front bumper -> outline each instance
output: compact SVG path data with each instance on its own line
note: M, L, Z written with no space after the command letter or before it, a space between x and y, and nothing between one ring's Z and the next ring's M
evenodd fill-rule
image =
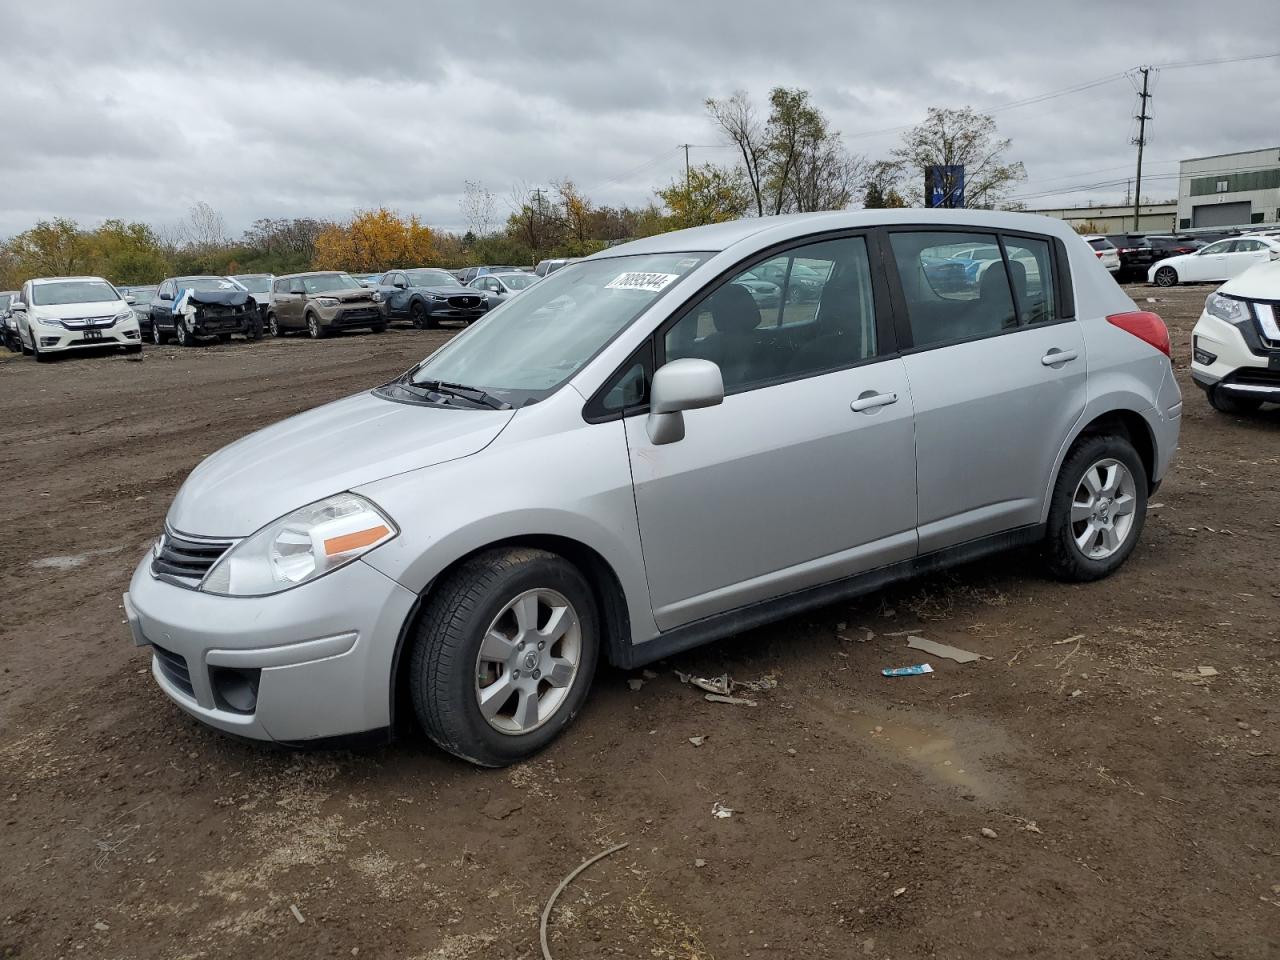
M166 695L192 716L220 730L250 738L294 743L353 735L388 727L391 721L392 667L400 635L417 596L360 560L313 582L272 596L249 598L218 597L166 583L151 576L149 552L136 569L123 603L135 644L152 647L152 676ZM254 677L257 695L250 709L235 709L227 700L223 678L229 675Z
M62 326L52 326L36 322L30 322L30 334L37 342L42 353L50 353L87 348L97 348L117 346L136 346L142 341L136 318L118 322L111 326L79 329L68 329Z
M1229 322L1203 311L1193 331L1193 356L1191 371L1193 381L1205 391L1218 390L1227 395L1244 399L1256 399L1280 404L1280 349L1273 349L1263 342L1250 320L1240 324ZM1211 362L1200 362L1211 357Z
M446 302L426 301L427 312L435 320L453 320L467 322L473 322L484 316L489 310L487 300L482 300L480 305L472 308L456 307Z
M316 308L316 313L321 325L329 329L357 328L383 324L386 320L381 305L376 303L324 308Z

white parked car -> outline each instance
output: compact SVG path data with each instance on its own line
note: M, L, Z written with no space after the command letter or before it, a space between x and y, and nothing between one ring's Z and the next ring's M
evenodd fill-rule
M1082 237L1094 251L1098 260L1108 271L1114 275L1118 274L1121 268L1121 261L1118 249L1106 236L1098 235L1087 235Z
M18 333L22 351L34 355L37 361L51 360L55 354L87 348L121 347L134 354L142 350L138 320L132 306L133 298L124 296L102 277L81 277L33 278L24 283L19 296L10 306L18 321Z
M1265 403L1280 403L1280 262L1270 262L1255 267L1223 285L1207 298L1204 310L1193 331L1192 379L1205 392L1211 404L1222 413L1250 413Z
M1167 287L1188 282L1221 282L1238 276L1259 263L1280 259L1280 239L1258 236L1246 236L1223 239L1190 253L1159 260L1148 269L1148 280L1158 286Z

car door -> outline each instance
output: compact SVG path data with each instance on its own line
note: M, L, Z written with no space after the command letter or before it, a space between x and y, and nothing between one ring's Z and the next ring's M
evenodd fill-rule
M658 364L687 356L711 360L719 365L726 390L722 405L685 413L686 435L678 442L655 445L646 432L647 416L639 412L624 418L638 519L655 621L664 630L707 616L808 588L914 556L916 507L912 404L903 362L895 356L882 271L871 269L873 243L864 233L793 246L768 258L826 265L827 280L817 300L760 308L748 289L734 281L766 258L747 263L658 330L653 345Z
M1227 280L1235 277L1259 263L1268 261L1270 257L1270 248L1260 240L1253 238L1242 238L1234 241L1230 253L1225 256L1227 273L1220 279Z
M1190 256L1178 266L1179 279L1185 282L1199 282L1225 279L1229 267L1228 262L1234 241L1229 238L1210 244L1194 255Z
M173 280L165 280L158 289L155 298L150 306L150 317L153 328L166 332L173 329L173 320L172 311L175 286Z
M1064 316L1057 278L1058 259L1066 254L1048 238L1014 234L989 235L930 229L905 229L890 231L896 316L915 410L920 554L1040 522L1044 497L1059 447L1083 412L1086 396L1086 360L1083 333L1074 318ZM994 244L1003 252L970 286L939 286L936 272L925 268L959 244L976 240Z
M304 282L300 277L289 280L280 313L284 325L290 328L304 328L304 311L306 300L306 294Z

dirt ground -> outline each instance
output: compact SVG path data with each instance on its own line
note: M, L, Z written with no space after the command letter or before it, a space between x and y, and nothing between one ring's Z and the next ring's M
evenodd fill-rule
M119 597L182 479L202 457L254 428L393 376L450 334L401 331L315 342L295 338L194 349L147 347L142 360L85 356L43 366L18 356L0 361L0 605L0 957L536 958L539 913L558 881L586 858L618 842L630 845L593 866L562 894L550 924L555 958L1280 957L1280 583L1280 413L1238 419L1214 413L1187 377L1191 329L1208 289L1132 289L1169 320L1186 404L1181 449L1129 564L1109 581L1073 587L1045 580L1025 553L981 563L751 632L657 665L638 691L619 670L601 669L585 713L558 743L531 762L503 771L480 771L444 756L417 736L358 752L295 752L231 740L190 720L159 693L124 624ZM778 681L750 707L711 703L675 678L674 670ZM906 649L906 631L990 656L963 666ZM880 667L932 660L934 676L886 680Z

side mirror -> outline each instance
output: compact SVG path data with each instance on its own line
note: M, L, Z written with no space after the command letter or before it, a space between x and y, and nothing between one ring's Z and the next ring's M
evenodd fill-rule
M407 283L402 280L398 280L394 282L393 287L396 289L400 289L402 290L407 288Z
M126 303L131 306L136 303L136 298L132 295L125 295L124 299Z
M685 358L672 361L664 365L655 373L650 394L650 411L645 428L652 443L660 445L676 442L685 437L684 411L718 405L723 402L724 390L721 372L716 364L705 359Z
M15 300L10 303L8 310L11 312L26 312L26 305L23 301Z
M173 301L173 293L165 291L158 294L158 299L162 301Z

